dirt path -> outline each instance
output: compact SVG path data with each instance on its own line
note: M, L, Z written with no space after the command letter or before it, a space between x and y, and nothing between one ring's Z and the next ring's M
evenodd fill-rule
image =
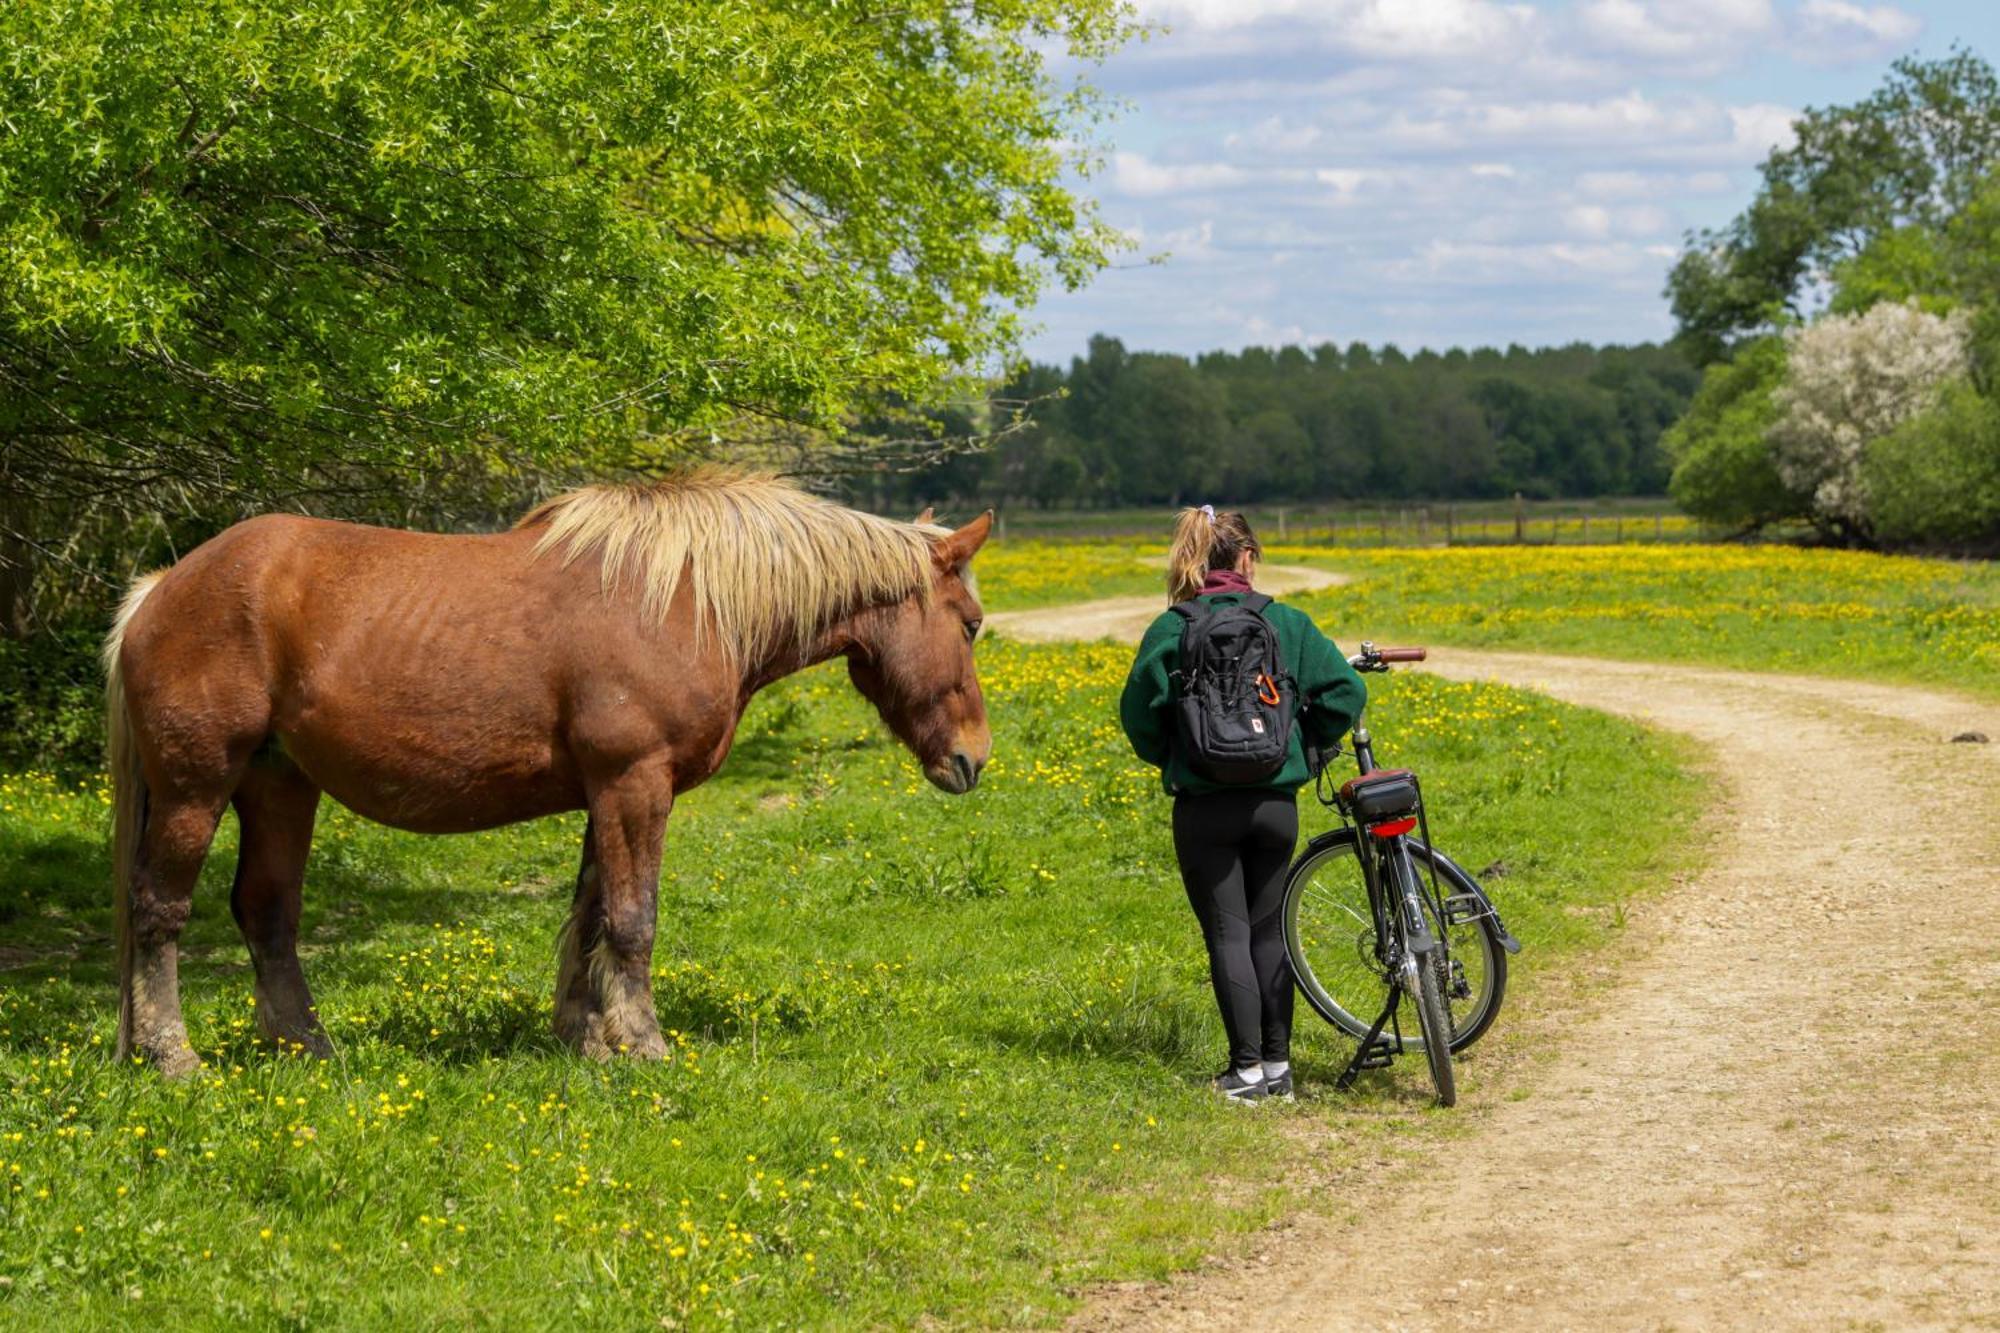
M1158 595L1111 598L1060 606L990 614L984 621L989 630L1019 639L1044 641L1110 638L1137 640L1153 619L1165 608L1164 591ZM1346 582L1348 576L1324 570L1292 565L1260 565L1257 576L1258 589L1276 596L1333 586Z
M1551 1036L1551 1057L1488 1082L1454 1112L1465 1130L1412 1161L1379 1164L1338 1180L1345 1216L1296 1220L1260 1238L1254 1258L1212 1266L1176 1283L1123 1286L1100 1293L1077 1326L1152 1330L1255 1326L1368 1329L2000 1328L2000 848L2000 746L1947 743L1964 729L2000 737L2000 707L1927 690L1656 664L1442 650L1432 665L1447 676L1493 678L1688 734L1705 745L1721 843L1703 874L1638 909L1619 975Z

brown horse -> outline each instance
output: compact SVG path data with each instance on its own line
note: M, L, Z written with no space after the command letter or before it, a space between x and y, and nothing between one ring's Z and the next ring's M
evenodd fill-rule
M554 1028L565 1042L593 1057L665 1055L649 985L662 840L673 800L718 770L752 694L778 678L835 655L938 787L960 794L974 787L991 742L970 648L982 619L966 567L989 533L990 512L957 531L862 515L770 478L706 469L643 485L589 487L544 503L505 534L439 536L282 515L241 522L129 591L106 645L121 993L118 1048L175 1075L197 1068L179 1007L176 951L198 873L225 806L236 807L242 840L230 905L255 963L256 1018L268 1039L325 1054L329 1049L295 951L303 875L321 793L383 824L423 832L471 831L580 807L588 812L581 867L559 952Z

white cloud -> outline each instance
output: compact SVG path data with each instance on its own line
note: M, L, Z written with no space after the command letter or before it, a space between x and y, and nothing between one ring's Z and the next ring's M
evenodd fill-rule
M1416 256L1384 266L1385 275L1404 277L1446 278L1479 285L1515 283L1526 277L1574 277L1581 274L1595 280L1649 275L1660 270L1659 248L1622 243L1584 243L1561 241L1511 245L1467 243L1438 239L1424 246Z
M1619 169L1580 172L1574 179L1573 190L1584 198L1603 201L1676 199L1694 195L1710 195L1729 190L1732 184L1727 173L1718 171L1673 172Z
M1395 111L1379 131L1387 141L1406 149L1433 154L1469 153L1500 143L1530 152L1605 150L1651 163L1673 161L1750 165L1760 160L1773 146L1789 141L1792 110L1762 103L1731 107L1703 97L1653 98L1635 89L1609 97L1585 100L1495 101L1464 99Z
M1683 70L1715 71L1740 62L1752 45L1777 32L1778 16L1768 0L1590 0L1577 13L1585 35L1610 52L1673 65Z
M1670 220L1665 211L1655 206L1638 206L1611 208L1601 204L1580 204L1565 211L1564 220L1572 234L1586 239L1601 240L1614 236L1639 237L1657 236L1669 228Z
M1036 347L1066 359L1092 330L1124 335L1129 345L1191 350L1250 341L1288 341L1336 323L1343 336L1405 345L1658 337L1672 326L1659 289L1688 229L1716 225L1750 198L1756 163L1791 138L1792 109L1777 100L1800 90L1799 64L1906 39L1915 21L1893 0L1136 0L1144 18L1171 23L1173 32L1120 54L1098 73L1104 86L1136 107L1094 184L1144 255L1167 253L1166 264L1121 263L1081 297L1053 296L1040 313L1052 327Z
M1760 161L1773 149L1790 145L1795 137L1793 125L1798 113L1792 109L1774 104L1761 103L1730 108L1733 146L1742 156L1743 161Z
M1225 145L1232 148L1244 148L1278 154L1294 153L1311 146L1321 138L1323 132L1318 126L1295 122L1282 115L1272 115L1259 121L1247 131L1231 133L1224 138Z
M1169 24L1178 29L1226 30L1252 25L1272 18L1302 16L1309 17L1325 7L1310 0L1136 0L1141 18Z
M1550 24L1533 4L1479 0L1135 0L1142 19L1166 24L1172 33L1200 40L1207 52L1313 48L1381 61L1428 62L1520 56L1541 43ZM1258 35L1286 34L1281 46L1256 42Z
M1243 183L1250 175L1243 169L1228 163L1214 162L1162 165L1138 153L1118 152L1113 154L1110 175L1111 186L1118 193L1137 198L1192 193L1226 188Z
M1866 6L1843 0L1805 0L1798 12L1794 37L1809 57L1818 63L1841 64L1875 60L1912 44L1925 26L1921 18L1891 5Z
M1321 168L1312 173L1317 181L1332 187L1336 195L1344 200L1351 197L1365 185L1383 182L1386 178L1386 173L1375 170L1351 168Z
M1538 30L1539 13L1529 5L1502 5L1479 0L1369 0L1351 11L1343 25L1349 44L1358 51L1382 57L1402 59L1432 59L1466 57L1492 58L1497 52L1518 47Z

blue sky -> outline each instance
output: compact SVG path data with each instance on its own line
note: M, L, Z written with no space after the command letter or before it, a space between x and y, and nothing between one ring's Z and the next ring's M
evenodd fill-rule
M1865 97L1899 54L1943 55L1955 41L2000 59L2000 3L1995 0L1580 0L1535 4L1492 0L1136 0L1143 16L1170 29L1120 53L1095 72L1094 82L1129 105L1106 130L1102 169L1082 185L1135 246L1081 293L1051 292L1035 310L1034 357L1065 363L1094 331L1112 333L1134 348L1187 352L1296 341L1432 346L1657 340L1672 332L1660 286L1686 229L1723 223L1750 199L1758 162L1783 139L1797 109Z

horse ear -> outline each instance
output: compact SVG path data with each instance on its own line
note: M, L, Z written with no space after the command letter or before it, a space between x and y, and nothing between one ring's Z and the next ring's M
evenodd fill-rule
M939 541L934 549L934 558L941 568L957 568L967 564L987 540L994 518L994 511L989 509L978 517Z
M912 522L916 525L933 525L936 521L934 507L928 505Z

